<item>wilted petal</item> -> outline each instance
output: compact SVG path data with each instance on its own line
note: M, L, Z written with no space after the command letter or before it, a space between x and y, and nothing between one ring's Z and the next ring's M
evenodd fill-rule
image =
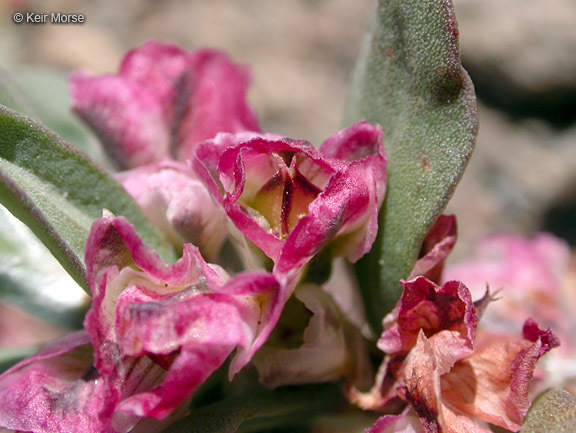
M265 341L279 317L283 304L279 284L272 275L264 272L245 272L230 280L222 269L206 263L197 250L189 244L184 246L183 257L173 265L164 265L157 255L144 245L126 219L109 217L95 222L88 243L86 256L89 282L94 295L93 305L84 322L96 349L96 366L102 374L115 371L120 360L149 358L166 370L153 386L126 396L119 406L119 410L138 416L164 418L185 401L191 393L222 365L234 349L239 348L230 366L231 376L240 370Z
M213 202L205 186L186 165L166 160L162 162L145 166L134 170L119 173L117 177L127 191L138 203L146 215L166 236L173 244L179 248L186 243L191 243L197 246L205 257L214 260L227 234L225 222L226 217L219 206Z
M399 391L401 398L409 403L415 411L421 421L426 433L440 432L443 424L440 388L440 369L435 351L429 340L425 337L424 332L420 331L417 338L416 344L405 360L400 373L400 386Z
M407 370L431 369L439 375L447 373L457 360L465 357L474 351L474 342L478 320L478 313L467 288L459 281L451 281L441 287L422 276L410 281L401 281L404 291L394 310L386 316L383 322L384 330L377 344L379 349L388 354L380 367L373 386L369 392L362 392L357 389L350 389L348 393L349 399L361 408L368 410L382 410L397 397L400 388L404 388L405 376L419 377L419 373L409 372ZM432 376L426 376L429 386L433 388L438 386ZM430 356L430 365L420 365L420 360ZM403 400L411 395L403 393Z
M419 419L412 412L405 410L401 415L386 415L378 419L374 426L364 432L366 433L426 433Z
M437 220L424 240L421 251L421 256L416 263L410 275L409 280L419 276L424 276L430 280L438 283L440 282L445 260L452 250L457 238L457 233L456 218L452 216L441 215Z
M404 292L395 309L384 321L384 331L377 346L389 354L380 368L374 387L368 394L353 390L350 394L354 402L365 408L383 410L395 394L409 404L418 416L426 433L490 433L489 423L515 431L520 429L523 418L529 407L528 390L538 359L551 349L559 345L559 339L549 331L542 331L533 319L526 321L523 339L502 334L489 334L477 329L479 315L492 299L488 291L478 303L473 304L468 289L460 282L450 281L439 287L422 277L403 283Z
M480 419L474 418L460 412L454 409L448 405L444 405L442 409L444 424L444 428L440 431L443 433L493 433L492 429L487 422Z
M421 331L429 338L439 340L435 347L440 351L447 349L445 362L449 365L459 358L473 350L474 340L478 320L477 313L468 290L463 284L457 281L449 281L441 287L423 277L419 277L407 282L402 282L404 292L395 309L384 321L385 329L378 343L378 347L386 353L391 354L407 354L414 346ZM446 344L439 344L441 339Z
M544 328L551 328L562 342L562 346L545 357L539 368L539 379L544 379L539 386L543 388L553 386L568 387L572 391L576 391L576 364L575 360L576 348L576 338L573 331L576 324L573 311L576 307L573 273L575 262L571 262L570 250L566 242L547 234L540 234L532 239L525 239L518 236L495 236L480 242L471 260L446 268L444 278L461 278L469 284L472 292L478 295L484 291L487 285L497 293L498 301L492 303L482 318L483 328L498 333L518 333L521 329L526 317L535 317Z
M264 346L253 361L259 373L260 380L264 385L273 388L283 385L294 384L317 383L339 379L352 367L351 363L353 355L346 341L343 318L333 300L317 286L305 285L297 289L295 295L313 315L310 320L303 334L303 343L300 347L292 349L272 346Z
M456 363L450 373L442 377L442 394L444 399L461 412L481 419L509 430L516 431L521 428L523 419L530 407L529 387L538 359L551 349L559 345L558 339L549 331L541 331L533 320L528 320L525 326L524 339L519 338L515 339L491 334L484 335L480 332L476 352L469 357Z
M480 419L474 419L467 415L453 409L450 405L445 403L442 386L444 378L451 375L451 372L446 374L444 362L438 356L437 350L421 331L414 348L404 362L400 375L400 383L404 383L399 389L400 396L409 403L420 419L426 433L490 433L491 431L486 422Z
M249 75L246 69L234 64L223 54L216 51L204 50L188 53L176 46L151 41L126 55L117 75L111 74L97 77L85 72L74 73L70 79L70 89L73 109L99 136L112 156L121 168L131 168L161 160L171 155L183 161L189 158L196 144L223 131L234 132L259 129L252 112L245 101Z
M458 347L452 348L446 345L446 340L436 340L444 331L428 339L421 330L416 344L404 361L399 376L399 395L410 404L418 414L427 432L441 431L446 433L475 432L490 432L487 422L514 431L519 430L530 403L528 396L529 385L538 359L552 348L558 346L558 339L549 331L541 331L533 321L527 321L524 339L491 334L479 334L475 352L451 365L448 369L443 359L450 350L460 351Z

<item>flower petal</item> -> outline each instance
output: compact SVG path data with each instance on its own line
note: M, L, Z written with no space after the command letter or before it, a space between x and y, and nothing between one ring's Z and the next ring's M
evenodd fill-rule
M192 243L198 247L204 256L210 259L215 259L227 233L225 215L217 204L213 202L203 183L198 180L194 174L186 165L167 160L162 162L120 173L117 176L129 194L135 199L149 219L180 249L184 243Z
M170 151L170 134L162 107L158 100L135 84L118 76L108 75L96 77L84 70L70 76L69 83L73 111L93 130L103 143L106 150L120 168L130 168L154 162L168 156Z
M444 262L452 250L457 238L456 217L441 215L430 230L423 243L421 256L416 263L410 275L409 280L419 276L424 276L430 280L439 283L441 278Z
M415 344L419 334L422 330L429 339L446 340L451 342L446 346L438 342L435 346L440 350L448 349L446 361L446 365L451 365L459 358L473 350L478 318L469 290L462 283L455 281L451 281L440 287L422 276L407 282L402 282L404 292L395 309L384 321L385 329L378 343L378 347L386 353L391 354L407 354Z
M253 362L258 370L261 383L270 388L291 384L319 383L338 379L344 375L349 367L351 353L345 338L343 318L333 300L317 286L305 285L298 288L295 295L313 315L310 319L303 335L303 345L294 349L264 346Z
M385 187L386 161L380 130L362 121L327 140L325 147L330 156L324 155L307 142L278 138L256 136L246 140L246 135L233 137L222 134L198 147L193 167L239 230L275 262L275 276L292 282L309 260L334 238L339 239L332 243L333 253L355 261L369 250L377 234L377 213L383 199Z
M403 384L399 391L402 398L409 403L419 417L426 433L435 433L439 432L450 433L487 433L491 431L485 421L474 419L455 410L445 403L443 392L445 391L441 384L444 377L451 375L446 373L445 363L438 354L438 347L434 347L433 343L426 338L422 330L419 335L415 346L406 359L402 367L401 376Z
M88 336L83 330L54 341L35 355L21 362L0 376L0 426L8 429L46 433L73 432L111 432L111 417L119 397L118 390L111 386L109 382L90 377L92 359Z
M151 387L139 389L134 395L128 394L118 409L133 415L162 419L183 403L195 389L223 364L234 349L239 348L230 366L231 377L249 362L254 353L265 341L278 319L285 300L281 296L284 292L273 275L260 271L242 273L231 279L217 266L207 264L196 249L189 244L184 246L183 257L173 265L166 265L139 239L131 225L123 218L108 217L95 222L88 242L86 257L89 283L94 295L93 305L85 320L85 326L90 334L96 353L96 366L103 375L113 374L124 360L151 359L165 370Z
M235 64L224 54L213 50L203 50L191 54L191 61L194 74L194 82L193 93L188 101L188 113L183 119L180 134L179 160L184 161L191 159L197 144L207 139L211 139L221 132L238 133L244 131L260 131L256 116L246 101L247 92L250 81L250 73L246 67Z
M379 418L375 424L369 429L367 429L365 433L426 433L419 419L411 412L405 410L401 415L386 415Z
M530 382L538 359L551 349L559 345L558 339L549 331L541 331L533 320L528 320L525 326L525 339L512 339L491 334L479 334L477 352L456 364L450 373L442 377L442 395L453 407L470 416L476 417L509 430L516 431L521 428L523 419L531 405L528 394Z
M561 335L565 333L560 331L566 327L570 316L563 311L564 306L561 289L561 276L568 266L570 251L566 244L550 235L540 234L531 241L515 236L497 236L487 239L480 244L473 259L469 261L446 269L445 279L459 279L467 283L475 297L480 297L488 284L492 289L497 290L502 299L491 306L483 320L486 325L495 326L508 332L519 332L526 317L534 316L547 327L551 327Z
M573 311L576 307L576 302L573 277L576 261L571 261L570 249L564 241L547 234L540 234L532 239L525 239L518 236L495 236L482 241L478 246L472 259L445 269L445 278L462 278L476 296L480 295L488 285L497 292L498 301L492 303L482 318L483 328L492 332L516 334L521 330L526 317L535 317L544 328L551 328L562 342L562 346L544 358L538 375L541 380L537 386L542 390L551 387L562 387L576 392L576 337L573 331L576 324Z

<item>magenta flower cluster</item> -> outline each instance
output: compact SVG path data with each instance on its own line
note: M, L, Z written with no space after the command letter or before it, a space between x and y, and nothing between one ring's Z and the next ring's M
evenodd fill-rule
M120 170L116 178L182 256L175 264L166 264L140 240L130 222L105 210L103 218L94 222L86 247L87 277L93 300L82 330L56 341L0 376L0 428L41 433L157 431L185 414L192 394L230 357L230 380L252 360L264 385L273 386L345 379L348 400L366 410L383 411L396 401L407 403L403 413L381 417L369 432L487 432L489 423L517 431L529 406L528 386L538 359L559 342L550 331L541 331L533 320L526 322L522 337L492 337L477 328L480 318L492 299L489 293L474 304L469 290L458 280L440 285L443 264L457 237L454 218L442 216L431 231L396 309L384 319L384 331L377 346L386 356L375 380L369 371L362 305L345 267L370 251L378 230L378 213L385 195L387 159L380 128L361 121L331 136L318 149L307 142L262 132L246 98L250 73L220 52L205 50L188 53L173 45L150 42L127 54L117 74L98 76L85 72L74 73L69 80L74 112L93 129ZM300 347L283 346L283 329L298 325L282 319L285 307L292 302L309 313ZM321 281L313 274L313 264L321 259L333 263L331 279ZM373 384L371 391L360 390L366 383Z

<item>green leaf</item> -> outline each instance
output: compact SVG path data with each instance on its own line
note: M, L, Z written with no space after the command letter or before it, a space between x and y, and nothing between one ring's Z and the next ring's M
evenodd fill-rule
M342 403L339 389L333 385L316 385L271 391L243 397L230 398L193 411L190 415L174 424L162 433L213 433L254 432L262 429L285 424L297 424L313 414L325 412Z
M78 284L86 289L84 258L84 250L89 230L93 221L101 216L104 208L119 216L125 216L135 227L144 242L150 245L167 261L174 261L174 253L144 216L137 205L125 192L121 186L102 170L97 167L79 150L69 145L39 123L4 107L0 106L0 202L31 229Z
M0 300L16 306L30 313L36 317L49 322L57 326L71 328L80 328L85 313L88 307L89 298L67 273L44 246L25 225L9 213L4 207L0 205Z
M366 304L369 321L376 332L380 330L382 317L393 308L401 293L400 279L407 278L417 258L424 237L451 197L472 152L477 131L475 95L471 81L461 66L457 41L458 32L451 0L379 0L374 22L364 42L356 68L345 116L345 125L363 119L382 125L385 145L389 156L387 193L379 218L379 233L372 251L356 265L356 271Z
M557 389L553 389L546 392L539 396L530 409L524 420L520 433L573 433L576 428L576 397L565 391Z

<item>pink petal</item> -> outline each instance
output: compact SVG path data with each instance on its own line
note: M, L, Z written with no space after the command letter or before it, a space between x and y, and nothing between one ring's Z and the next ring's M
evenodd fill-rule
M272 141L257 137L224 151L220 159L218 169L220 176L220 180L226 192L223 199L223 206L229 216L242 233L274 260L277 260L284 243L279 233L272 228L272 223L256 211L246 211L246 206L239 202L242 195L244 201L251 202L257 193L274 174L277 169L277 164L272 154L280 154L284 152L294 152L300 159L311 160L314 165L314 180L318 183L317 187L322 188L326 179L335 171L332 162L324 160L315 148L306 142L296 142L285 139Z
M256 116L246 101L247 92L250 81L250 73L246 67L235 64L225 55L219 52L210 50L204 50L193 53L191 62L194 73L194 88L193 94L188 101L188 114L183 119L180 134L180 147L179 160L184 161L192 158L196 145L204 140L212 138L221 132L238 133L244 131L260 131Z
M349 162L357 161L369 157L373 156L383 151L382 146L383 146L380 126L375 127L364 121L361 121L336 133L330 137L321 145L320 150L323 155Z
M378 419L374 426L364 432L366 433L426 433L418 418L411 412L405 410L401 415L385 415Z
M283 291L274 277L269 273L258 271L242 273L231 279L220 268L206 263L197 250L189 244L184 246L183 257L173 265L166 265L139 239L131 225L125 219L110 217L95 221L88 242L86 257L89 283L94 295L93 305L85 320L85 326L96 349L96 366L103 375L115 374L123 360L150 358L166 370L151 387L141 387L120 404L119 410L134 415L162 419L183 403L228 357L236 347L237 352L230 366L231 377L248 363L253 355L264 343L279 317L285 299L281 298Z
M423 243L421 256L416 263L410 275L409 280L419 276L424 276L430 280L439 283L442 273L444 262L452 250L457 238L456 218L453 216L447 216L441 215L430 230Z
M118 389L105 380L99 379L97 373L90 375L92 359L88 336L84 331L69 335L48 345L35 355L21 362L0 376L0 426L8 429L46 433L73 432L112 432L111 417L119 397Z
M287 281L293 281L303 267L318 251L335 238L340 239L332 244L334 253L355 261L369 250L377 234L377 214L384 195L386 170L386 159L379 130L362 121L327 140L325 147L331 156L323 155L307 142L265 137L253 137L247 140L245 135L234 138L223 135L198 147L194 168L213 196L223 207L238 229L276 263L274 274Z
M395 309L385 320L385 329L378 343L378 347L386 353L391 354L405 354L409 352L416 342L418 335L422 330L429 338L434 338L437 334L444 333L435 337L439 339L450 335L451 345L444 347L452 353L446 361L452 364L455 360L453 356L460 357L473 349L475 334L478 320L477 313L468 290L461 282L451 281L440 287L423 277L419 277L407 282L402 282L404 292ZM456 351L454 345L459 346ZM438 344L439 350L442 345Z
M203 183L198 180L193 172L185 165L170 161L164 161L133 170L120 173L117 177L131 196L135 199L149 219L171 240L173 244L179 248L185 243L192 243L198 247L206 258L215 259L227 233L225 214L217 204L213 202Z
M107 75L96 77L86 72L80 71L70 76L69 83L73 111L97 134L106 150L120 168L130 168L148 164L169 156L170 150L170 131L160 102L136 84L119 76Z

